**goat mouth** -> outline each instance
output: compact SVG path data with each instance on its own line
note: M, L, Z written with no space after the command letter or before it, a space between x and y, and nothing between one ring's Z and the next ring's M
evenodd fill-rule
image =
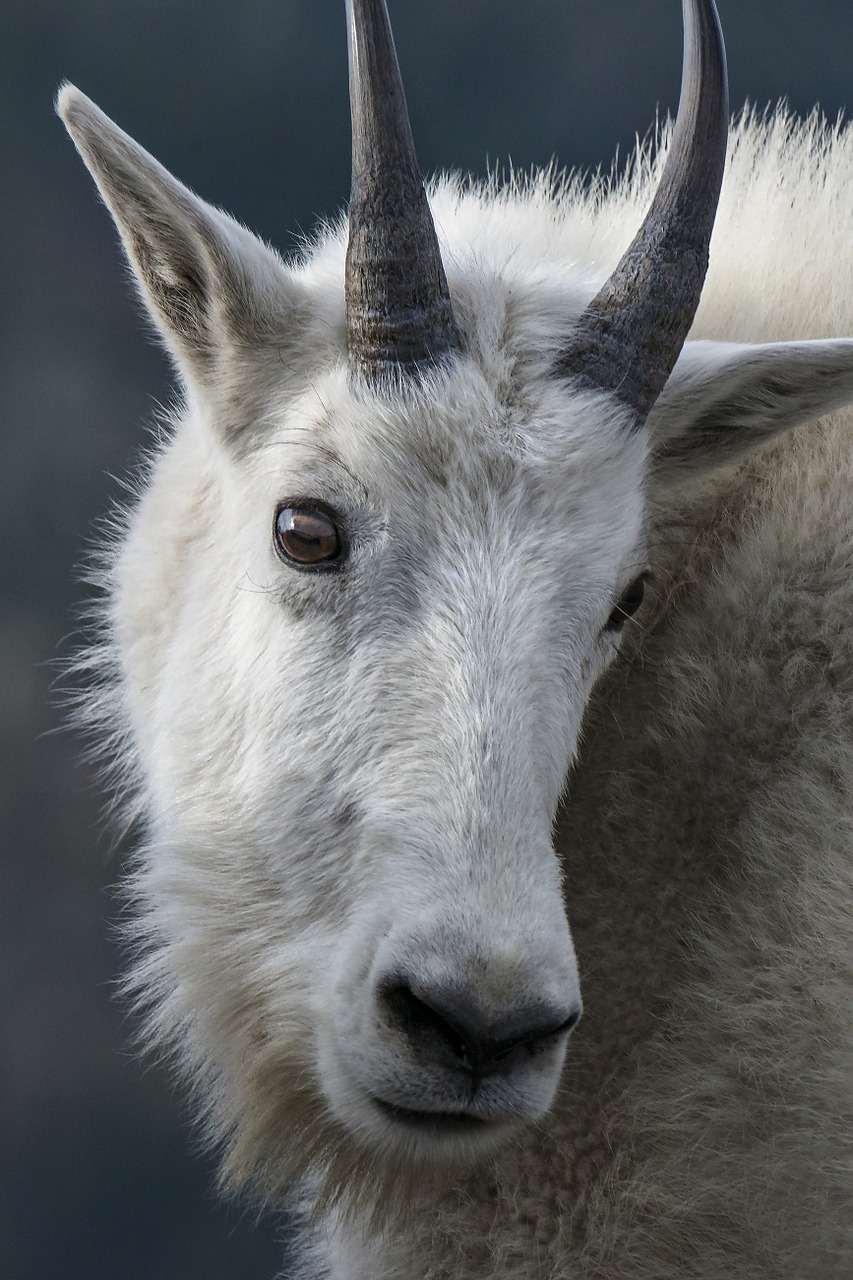
M371 1095L371 1099L382 1113L396 1122L422 1132L457 1135L461 1133L479 1131L489 1126L490 1121L467 1112L458 1112L424 1111L402 1107Z

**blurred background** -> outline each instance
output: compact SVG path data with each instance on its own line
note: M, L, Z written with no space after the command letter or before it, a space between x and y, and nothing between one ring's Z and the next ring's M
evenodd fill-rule
M73 653L88 592L78 572L86 551L170 391L167 363L150 341L129 288L113 228L51 107L58 82L72 79L184 181L286 251L320 216L341 208L350 180L343 0L4 0L0 10L0 910L0 1277L16 1280L272 1280L281 1267L286 1226L217 1202L211 1160L199 1152L184 1110L160 1067L139 1062L128 1047L133 1027L112 994L123 961L113 933L119 907L113 890L125 855L102 817L104 797L59 704L55 662ZM678 100L681 34L678 0L393 0L391 7L419 156L425 171L446 166L483 173L497 164L605 167ZM788 99L798 112L819 105L834 118L853 97L853 7L848 0L718 0L730 57L732 105Z

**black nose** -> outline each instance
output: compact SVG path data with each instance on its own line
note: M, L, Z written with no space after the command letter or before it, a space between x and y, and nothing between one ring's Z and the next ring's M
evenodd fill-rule
M560 1010L542 1002L520 1007L501 1017L488 1017L469 1000L455 992L427 991L397 977L383 984L379 991L380 1010L392 1028L405 1036L418 1059L463 1069L476 1076L511 1070L522 1058L549 1051L574 1028L581 1016L580 1006Z

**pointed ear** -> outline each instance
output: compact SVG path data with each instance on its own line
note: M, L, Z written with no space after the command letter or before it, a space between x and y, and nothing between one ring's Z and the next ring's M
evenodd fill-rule
M265 338L280 342L292 326L296 289L293 277L276 253L232 219L195 196L117 126L73 85L65 84L58 94L56 107L115 221L144 301L182 373L189 381L204 384L213 380L229 353Z
M735 460L788 429L853 401L853 340L843 339L755 345L702 342L688 343L649 418L655 478L664 485L708 472Z

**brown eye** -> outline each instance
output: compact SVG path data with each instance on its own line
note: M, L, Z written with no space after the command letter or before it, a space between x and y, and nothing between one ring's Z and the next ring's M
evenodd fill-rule
M341 551L342 543L338 529L332 517L323 511L314 508L284 507L277 512L275 524L275 537L278 548L285 560L299 567L309 567L329 564L337 559Z
M616 631L620 630L625 621L636 613L643 601L646 581L646 575L642 575L633 581L620 598L609 618L605 630Z

